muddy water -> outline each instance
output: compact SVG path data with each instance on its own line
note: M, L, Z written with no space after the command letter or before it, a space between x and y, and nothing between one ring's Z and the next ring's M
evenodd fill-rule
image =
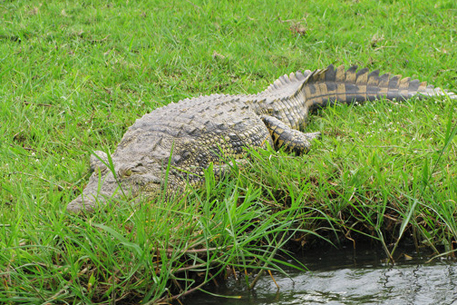
M308 267L309 271L304 272L288 269L289 277L275 273L274 277L280 288L279 291L270 276L264 276L253 291L249 291L243 283L232 279L218 286L205 287L212 293L234 297L242 297L239 299L221 298L202 293L195 294L181 301L185 304L331 304L384 304L401 305L405 304L418 305L432 304L437 305L457 305L457 261L441 260L427 263L428 258L408 250L408 256L401 255L394 266L385 263L385 257L383 253L367 249L355 251L348 249L338 250L329 249L304 253L297 257L301 263Z

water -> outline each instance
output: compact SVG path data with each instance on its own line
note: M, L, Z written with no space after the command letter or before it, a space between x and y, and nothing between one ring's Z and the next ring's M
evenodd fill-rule
M216 297L200 292L190 296L183 300L183 304L257 304L325 304L329 305L346 304L361 304L424 305L428 304L441 305L457 305L457 262L444 260L427 263L428 257L421 257L416 254L409 252L412 257L402 255L393 266L385 263L385 257L383 253L367 249L355 251L348 249L339 250L329 249L305 253L299 259L310 271L304 272L288 269L289 277L275 273L274 277L280 288L279 291L274 282L268 274L262 277L253 291L249 291L244 283L233 279L215 286L205 287L213 293L229 296L241 296L241 299L235 299Z

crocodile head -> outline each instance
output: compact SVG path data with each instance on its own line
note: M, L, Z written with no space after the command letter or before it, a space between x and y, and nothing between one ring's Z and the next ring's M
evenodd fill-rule
M97 208L106 205L111 199L122 199L127 200L136 198L140 195L149 198L158 197L162 192L163 172L160 165L151 163L145 164L141 162L130 163L114 158L111 163L111 167L106 153L98 151L91 158L91 168L93 172L82 194L68 204L67 211L72 212L91 212Z

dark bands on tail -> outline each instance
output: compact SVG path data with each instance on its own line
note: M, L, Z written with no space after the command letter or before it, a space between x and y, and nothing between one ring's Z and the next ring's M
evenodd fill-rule
M306 104L311 108L323 106L337 102L343 103L362 102L386 98L390 100L405 100L416 96L420 98L435 96L448 96L453 99L457 99L457 95L451 92L447 92L441 89L420 81L409 78L403 78L399 75L391 76L390 73L380 75L379 69L371 72L366 68L357 71L358 66L353 66L346 70L343 65L335 69L331 64L327 69L313 71L301 86L300 89L304 94L307 100Z

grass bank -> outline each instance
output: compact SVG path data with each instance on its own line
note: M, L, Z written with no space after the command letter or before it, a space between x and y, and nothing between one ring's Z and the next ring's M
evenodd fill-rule
M213 93L254 93L264 89L280 75L298 70L322 68L330 64L352 64L410 76L447 88L457 89L455 48L457 8L454 0L425 2L417 0L389 1L171 1L69 1L32 1L1 2L0 12L0 303L47 303L159 302L202 287L205 282L229 276L241 277L252 286L259 270L278 269L277 261L287 248L306 246L319 238L335 243L373 240L395 259L397 244L404 240L452 256L457 235L456 212L456 131L455 102L444 99L398 103L384 101L353 107L333 107L319 112L311 118L309 130L323 132L323 138L308 155L300 158L269 150L253 152L248 165L234 169L229 177L217 182L208 174L206 187L177 202L157 202L134 205L126 201L86 217L65 214L65 204L77 196L87 181L90 151L114 149L125 131L136 119L162 105L187 97Z

